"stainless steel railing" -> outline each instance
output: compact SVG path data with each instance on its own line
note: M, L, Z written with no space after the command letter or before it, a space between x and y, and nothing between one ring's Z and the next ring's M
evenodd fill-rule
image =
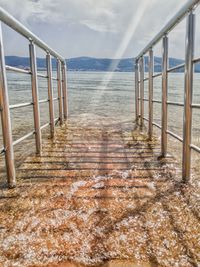
M191 143L192 127L192 109L196 108L200 108L200 104L192 104L193 90L193 82L194 64L200 62L200 58L194 58L195 27L195 15L193 12L196 7L200 2L200 0L189 0L182 8L142 51L136 58L135 67L135 95L136 103L135 101L136 120L139 125L144 126L144 121L148 121L148 126L149 138L152 139L152 125L160 129L161 129L161 157L167 157L167 146L168 142L167 137L169 135L174 138L183 143L182 160L182 177L184 181L189 181L191 174L191 150L194 150L200 153L200 148ZM185 63L171 68L168 67L168 44L169 42L168 35L173 28L186 16L187 16L186 38L185 59ZM184 103L168 101L168 73L173 72L183 68L185 68ZM183 128L183 138L168 130L168 106L170 105L184 107ZM163 48L162 57L162 72L154 74L153 48L161 39ZM160 76L162 77L162 101L153 99L153 79ZM162 106L162 121L161 126L153 121L153 103L160 103ZM148 53L148 65L148 78L144 78L144 55ZM148 109L149 117L147 118L144 117L144 101L148 101L149 105ZM149 81L148 91L149 98L144 98L144 82Z
M41 40L18 21L4 10L0 7L0 20L14 30L24 37L29 40L30 71L5 65L5 60L2 31L0 26L0 109L2 124L3 143L4 147L0 150L0 154L4 154L5 158L7 175L7 179L9 187L14 187L16 184L16 177L14 159L14 151L13 147L31 136L35 135L36 153L40 154L42 150L42 137L41 130L49 126L50 126L50 131L51 137L54 137L55 129L55 125L59 120L61 126L64 119L67 119L68 115L67 93L66 66L65 59L62 57L45 43ZM27 74L31 76L32 96L32 102L26 103L21 103L13 105L9 105L7 78L6 72L7 70L19 73ZM17 109L29 106L33 106L34 126L34 130L13 142L12 133L10 113L10 109ZM47 75L38 72L36 60L36 46L42 49L46 54ZM38 89L38 76L48 80L48 99L39 100ZM49 122L41 126L40 117L41 119L40 110L40 103L49 103ZM57 60L57 77L52 77L52 56ZM54 103L57 99L59 103L59 118L55 118L54 109ZM57 81L58 97L53 97L53 80Z

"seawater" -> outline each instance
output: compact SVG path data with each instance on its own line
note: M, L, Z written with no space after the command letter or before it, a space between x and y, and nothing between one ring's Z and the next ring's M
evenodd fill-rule
M126 73L116 72L112 73L106 72L68 72L68 86L69 112L70 116L84 116L94 120L103 119L109 123L114 121L118 122L129 121L134 121L135 117L135 112L134 107L135 103L134 86L134 73ZM30 76L11 72L7 72L8 79L9 95L10 105L21 103L32 102L31 85L31 81ZM33 114L33 107L19 108L11 111L13 138L15 140L34 129ZM168 101L184 102L184 73L173 73L169 74L168 93ZM179 107L169 106L168 111L168 129L181 136L183 131L183 108ZM200 145L199 137L200 135L200 110L193 109L193 143ZM193 102L200 104L200 74L195 73L194 76L194 85ZM38 78L39 92L39 100L48 99L47 80L43 78ZM48 123L49 114L48 103L40 104L41 118L41 124ZM154 99L161 100L161 77L154 78ZM154 104L154 121L161 125L161 104ZM57 97L57 83L54 79L53 84L53 89L54 97ZM58 101L54 101L55 112L55 116L58 117ZM145 97L148 98L148 82L145 82ZM145 101L145 116L148 117L148 103ZM56 71L52 74L56 78ZM1 148L2 146L2 137L1 139Z

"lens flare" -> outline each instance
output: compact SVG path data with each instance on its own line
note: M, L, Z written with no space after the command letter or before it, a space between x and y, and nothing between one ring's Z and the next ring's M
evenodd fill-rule
M140 3L138 8L136 12L132 18L119 46L115 54L114 55L115 60L113 60L109 68L107 73L104 76L100 84L97 89L98 89L102 92L97 95L95 95L95 99L91 97L90 105L91 109L91 105L95 105L95 104L99 103L100 100L105 91L113 77L113 73L116 69L127 48L135 33L138 27L138 26L144 15L149 6L152 5L155 0L151 1L142 0Z

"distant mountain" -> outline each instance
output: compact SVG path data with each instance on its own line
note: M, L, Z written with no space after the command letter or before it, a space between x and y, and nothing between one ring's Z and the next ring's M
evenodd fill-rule
M100 58L82 57L75 58L71 58L66 60L69 71L107 71L130 72L134 72L134 64L135 60L133 58L119 59L121 60L115 59L109 59L105 58L99 59ZM6 64L14 67L29 68L30 63L29 62L29 58L25 57L10 56L6 56ZM169 58L169 66L170 68L183 63L184 61L180 59L173 58ZM155 72L161 72L162 64L162 59L159 57L155 57ZM37 58L37 67L41 70L46 68L46 60L43 58ZM149 70L148 69L148 59L146 56L144 60L145 64L145 71ZM195 64L195 71L200 73L200 64ZM54 58L52 62L53 69L56 69L56 61ZM179 69L178 72L183 72L183 69Z
M7 56L5 57L6 65L8 65L14 67L29 68L30 66L30 61L28 57L9 56ZM43 70L41 69L46 69L46 60L43 58L37 58L37 63L38 69ZM53 59L52 62L52 66L55 70L56 66L56 60Z
M69 70L79 70L86 71L84 70L91 71L111 71L128 72L132 72L134 69L134 59L129 58L127 59L123 59L119 60L115 59L108 59L106 58L102 59L86 57L78 57L80 58L75 58L67 59L67 65Z

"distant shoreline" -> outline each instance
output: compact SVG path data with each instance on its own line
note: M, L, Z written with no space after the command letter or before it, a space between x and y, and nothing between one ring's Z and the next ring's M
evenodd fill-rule
M69 71L96 72L134 72L135 68L135 62L134 58L118 59L97 58L85 57L80 57L76 58L66 59L67 67ZM18 67L24 69L28 69L30 64L29 61L29 57L7 56L5 58L7 65L14 67ZM154 60L155 72L162 72L162 57L155 57ZM184 61L180 59L173 58L169 58L169 68L172 68L176 66L184 63ZM45 70L46 66L46 58L37 58L37 65L39 71ZM145 72L149 71L148 70L148 60L146 56L144 61L145 67ZM195 64L195 72L200 73L200 64ZM53 70L56 70L56 61L54 58L52 61L52 66ZM184 67L175 72L182 73L184 72Z

